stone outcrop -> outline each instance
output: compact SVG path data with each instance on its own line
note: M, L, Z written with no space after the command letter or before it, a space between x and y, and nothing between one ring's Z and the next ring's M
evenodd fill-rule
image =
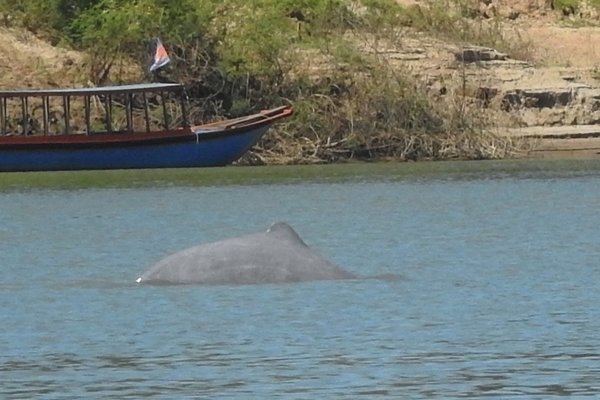
M504 60L508 59L508 55L504 53L501 53L492 48L485 47L479 46L466 46L461 48L454 51L454 55L457 61L467 63L486 62L493 61Z
M475 92L481 106L498 116L498 132L503 135L522 138L536 138L530 154L547 157L559 154L573 156L600 157L600 86L590 71L572 68L540 67L518 63L508 64L506 58L486 59L484 65L472 67L472 82L482 81Z

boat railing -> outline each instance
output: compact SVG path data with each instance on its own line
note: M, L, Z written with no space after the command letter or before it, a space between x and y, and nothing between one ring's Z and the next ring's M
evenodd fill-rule
M187 112L187 100L183 86L178 84L165 84L156 83L150 84L128 85L71 89L25 90L16 90L0 91L0 135L42 135L103 134L145 133L176 130L180 128L189 127Z

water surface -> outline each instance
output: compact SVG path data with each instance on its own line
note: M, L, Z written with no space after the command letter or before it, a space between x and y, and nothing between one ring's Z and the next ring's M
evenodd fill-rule
M288 398L507 398L596 397L600 395L599 283L600 166L593 163L520 162L516 163L452 163L249 169L230 169L0 175L0 263L4 273L0 285L0 398ZM400 281L362 280L285 285L192 287L147 287L135 285L135 278L162 256L198 243L259 231L278 219L288 221L309 245L352 272L365 276L383 273L399 273Z

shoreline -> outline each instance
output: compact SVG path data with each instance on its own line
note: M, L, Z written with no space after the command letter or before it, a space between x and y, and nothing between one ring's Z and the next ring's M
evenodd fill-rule
M522 158L541 159L600 159L600 125L570 125L566 126L534 126L519 128L508 129L500 135L511 138L529 141L531 147Z

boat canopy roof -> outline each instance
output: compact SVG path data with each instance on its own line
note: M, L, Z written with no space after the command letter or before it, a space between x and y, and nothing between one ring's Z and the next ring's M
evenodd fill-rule
M167 91L174 92L183 90L183 85L176 83L144 83L142 84L119 85L113 86L92 87L78 88L70 88L66 89L62 88L48 89L24 89L0 90L0 98L7 97L31 97L54 96L88 96L114 94L128 94L144 92L156 92Z

